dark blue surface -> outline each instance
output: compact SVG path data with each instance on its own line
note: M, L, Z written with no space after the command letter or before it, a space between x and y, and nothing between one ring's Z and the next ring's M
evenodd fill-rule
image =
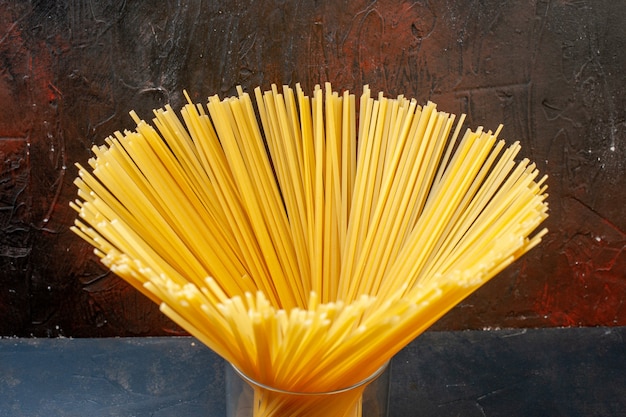
M47 416L151 416L155 417L192 416L224 416L223 365L221 359L194 339L188 338L122 338L118 339L5 339L0 341L0 416Z
M427 332L393 358L390 416L525 416L626 416L626 328L601 328L516 330L452 332ZM120 338L113 339L0 339L0 416L106 416L169 417L224 416L223 361L193 338Z

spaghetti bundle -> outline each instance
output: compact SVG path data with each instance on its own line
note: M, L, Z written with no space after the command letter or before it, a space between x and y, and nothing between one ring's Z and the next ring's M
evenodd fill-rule
M353 93L338 94L327 84L307 96L299 86L256 90L254 100L239 87L237 98L210 97L206 105L193 104L188 96L180 118L169 106L155 111L152 126L130 112L138 127L133 131L117 132L96 148L88 169L79 165L78 198L72 205L79 214L73 230L93 246L104 264L155 302L165 314L252 379L279 389L300 392L326 392L348 387L368 377L451 308L538 243L547 230L535 231L547 215L545 179L528 159L517 160L520 144L505 145L496 131L462 129L464 118L438 111L434 102L422 106L404 97L374 96L366 85L357 106ZM297 404L271 399L257 415L298 415ZM329 415L329 410L320 409L308 415Z

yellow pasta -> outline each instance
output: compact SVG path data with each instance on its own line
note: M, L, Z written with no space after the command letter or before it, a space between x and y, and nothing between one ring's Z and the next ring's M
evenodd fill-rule
M538 228L548 213L545 179L529 160L515 161L521 146L498 140L501 126L495 132L469 129L462 133L464 118L438 111L434 102L421 106L403 97L373 96L366 85L359 101L347 91L339 95L328 83L307 97L299 85L254 92L255 103L240 87L236 98L209 97L206 105L187 103L178 117L170 107L154 111L153 127L131 113L138 126L134 131L117 132L94 150L87 169L79 164L78 198L70 205L80 214L72 230L92 245L104 264L162 307L161 311L253 380L279 389L300 392L327 392L352 386L375 372L447 311L541 241L547 230ZM329 403L281 398L278 394L256 392L255 416L360 416L359 390Z

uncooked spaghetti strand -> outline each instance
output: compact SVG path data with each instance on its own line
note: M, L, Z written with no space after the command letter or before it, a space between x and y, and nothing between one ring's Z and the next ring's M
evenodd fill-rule
M119 219L114 219L108 223L101 222L98 226L98 231L100 235L109 241L114 243L117 249L122 253L144 265L150 265L150 268L157 273L164 273L172 277L176 277L179 283L186 282L187 279L191 279L189 273L182 275L180 271L175 267L168 263L134 231L130 229ZM107 260L103 259L105 265Z
M389 105L389 100L380 93L376 102L378 105L378 111L375 126L372 130L371 143L371 157L370 164L367 171L367 180L366 197L368 210L364 213L367 217L367 230L369 230L374 219L376 206L379 199L380 189L380 177L383 170L385 158L383 154L383 134L385 130L385 123L387 116L387 109Z
M193 259L180 260L180 256L187 254L175 248L186 245L178 239L178 235L171 231L169 219L163 219L158 211L151 210L154 206L144 198L147 197L146 188L139 185L135 187L135 182L116 177L115 172L124 172L118 163L119 159L112 157L95 169L94 174L100 172L101 178L106 179L109 186L114 183L119 195L129 204L133 204L129 207L135 214L132 214L126 210L108 214L109 218L119 217L130 223L129 228L136 230L143 235L154 240L153 244L169 261L179 265L186 264L189 271L195 271L195 273L204 273L204 269ZM157 231L169 232L164 239L160 239L152 233ZM135 221L136 214L153 221L151 223ZM109 203L101 205L101 209L109 208ZM175 261L173 257L178 257L179 261ZM126 190L125 194L120 191ZM130 172L127 168L125 172Z
M479 170L484 160L491 150L496 140L500 129L494 134L490 131L485 133L481 127L473 131L467 130L465 134L444 171L441 180L433 185L428 195L424 210L429 210L429 207L437 204L450 196L450 191L456 192L455 188L450 186L451 182L460 182L467 184L473 177L462 176L465 174L473 175Z
M515 216L509 213L502 220L492 224L485 221L477 223L475 230L471 230L461 243L449 262L440 266L442 273L449 273L446 271L463 270L471 270L482 266L488 268L492 276L524 253L531 247L528 235L532 229L527 225L515 226ZM484 239L476 240L472 237L483 230ZM535 227L540 221L542 216L540 212L536 212ZM473 239L477 244L472 245Z
M411 229L415 217L419 215L426 199L427 191L431 186L437 164L433 161L438 160L445 145L454 118L445 112L432 112L433 125L425 131L428 138L428 144L417 155L417 159L426 161L426 163L411 162L411 158L404 162L404 170L401 175L407 179L402 182L395 182L391 192L394 198L389 205L389 209L383 218L385 221L382 230L391 230L389 236L394 236L390 244L381 255L386 261L372 267L377 268L375 273L369 273L379 278L373 284L372 291L378 292L382 279L391 263L391 260L396 258L405 242L404 230ZM393 216L392 213L403 213L403 216ZM414 189L414 192L402 191L406 189ZM410 163L407 167L406 162Z
M427 158L428 162L424 166L424 170L420 172L420 185L419 192L414 194L410 203L411 206L414 207L408 220L406 223L405 230L410 231L415 225L419 217L422 213L430 192L437 181L437 173L448 158L448 156L443 153L451 150L458 134L458 128L450 138L451 130L457 116L446 113L440 113L440 117L444 118L444 126L439 132L439 137L435 139L436 146L432 150L429 157ZM458 123L460 128L461 119Z
M300 139L295 136L296 129L290 125L290 121L283 96L278 93L277 87L273 86L272 91L264 94L263 98L257 97L257 106L264 109L265 118L264 129L272 161L280 189L281 202L277 195L275 211L280 209L281 223L274 227L283 229L276 237L283 237L283 244L292 255L286 259L291 266L289 270L289 276L301 276L294 283L298 289L298 305L306 304L306 295L310 289L308 285L310 279L308 275L310 272L306 239L306 212L302 196L303 190L300 167L301 152L295 143ZM272 215L277 218L278 212Z
M305 167L304 163L305 153L305 144L302 132L304 128L300 123L298 108L296 102L296 97L293 90L287 86L283 86L283 95L285 103L285 116L283 119L288 128L292 133L295 165L294 168L294 179L296 172L298 178L296 190L294 196L298 209L298 215L295 220L289 214L289 222L292 229L292 233L296 250L296 256L299 266L300 281L303 286L303 294L309 293L311 289L310 285L311 281L311 262L309 256L309 251L310 243L308 231L311 220L307 201L307 193L304 176L309 172Z
M108 208L109 206L101 200L97 198L90 202L85 202L81 210L81 217L90 223L91 227L94 227L98 231L98 235L103 236L107 242L111 242L113 246L127 252L129 252L135 256L138 256L138 252L136 252L136 247L128 244L126 240L119 237L119 234L111 234L112 229L106 225L110 223L108 222L114 221L121 225L123 221L115 217L116 213L108 213L108 218L101 215L101 211L96 207L98 206ZM137 242L143 242L140 238ZM156 246L157 251L160 246ZM138 230L132 228L129 230ZM108 220L112 218L114 220Z
M81 165L77 164L78 170L78 177L74 180L74 184L78 189L78 197L83 200L76 200L75 207L83 217L83 210L88 210L88 207L93 207L93 203L96 199L100 199L106 202L105 210L103 210L103 215L108 219L114 217L117 213L126 214L127 210L123 204L97 179L85 169Z
M424 267L424 263L433 249L443 230L471 183L471 180L479 169L495 138L491 135L471 133L466 138L462 145L456 153L450 166L445 175L439 191L427 202L424 211L411 235L405 250L411 251L413 255L406 253L399 255L398 259L414 259L414 265L410 266L405 262L402 263L413 272L405 270L400 273L410 274L410 280L415 280L419 275L419 271Z
M463 124L466 118L466 114L461 114L456 124L454 132L447 143L446 149L445 153L439 162L439 167L435 179L432 183L439 183L444 173L448 166L449 161L457 143L458 138L463 127Z
M184 167L191 164L185 160L189 157L178 155L168 142L176 143L189 136L179 132L181 139L167 129L167 124L180 124L177 118L170 113L164 114L156 110L154 114L161 115L162 124L157 117L156 124L163 130L161 134L145 122L139 119L134 115L137 125L137 132L143 136L145 140L127 144L128 150L134 150L136 145L140 147L138 151L142 154L137 153L133 156L142 158L143 163L148 164L153 169L145 170L145 175L154 180L158 179L161 185L168 188L158 190L154 197L167 196L167 201L173 197L177 200L169 205L177 205L176 210L186 210L198 213L204 212L202 205L198 200L197 195L190 180L191 175L187 171L191 170ZM166 212L169 208L168 204L160 203L161 211ZM200 216L199 221L205 221ZM166 118L173 119L168 122ZM172 221L181 220L176 218ZM178 206L178 201L182 202Z
M278 184L277 190L280 197L287 210L287 217L290 214L296 216L298 212L291 213L295 208L297 204L292 198L296 193L293 186L296 186L298 179L291 178L295 170L293 166L296 161L293 157L293 154L289 152L289 142L293 142L293 138L283 136L290 134L288 127L281 123L278 107L281 105L275 85L273 85L273 91L265 91L262 98L257 95L257 105L260 113L265 115L261 119L271 162ZM259 88L256 92L260 95Z
M381 336L380 340L384 343L371 344L372 349L363 350L364 355L362 363L370 363L384 355L391 357L424 331L453 307L509 264L514 259L509 257L486 273L481 280L477 281L458 280L453 273L448 278L441 276L430 284L432 289L438 287L437 292L424 298L426 292L423 286L417 286L405 296L411 299L420 308L413 310L411 317L405 317L397 323L394 329L394 336ZM541 239L541 235L522 248L523 253L528 250ZM521 255L521 252L516 255Z
M542 203L546 196L537 195L538 187L528 187L535 177L527 171L523 172L509 191L504 193L500 190L487 205L480 219L468 230L463 238L463 245L457 249L454 256L450 256L448 263L464 264L459 257L463 256L467 262L472 262L472 252L476 252L488 242L504 239L508 236L520 236L525 238L545 217L545 207ZM446 266L440 265L441 270L445 270Z
M325 102L325 146L324 211L323 266L325 284L322 288L322 302L326 302L336 298L341 264L341 234L340 230L341 224L341 169L340 165L341 157L341 116L342 107L341 100L336 93L332 92L330 84L326 83Z
M388 245L393 244L394 238L390 233L394 231L393 227L385 229L380 224L386 213L385 209L389 207L389 216L396 221L400 221L405 217L397 204L393 205L393 198L389 201L389 196L396 181L400 181L399 190L412 190L416 187L407 182L411 177L405 174L396 166L395 170L400 170L397 176L388 176L383 193L377 202L374 214L371 219L369 228L362 244L362 248L350 275L352 283L350 291L346 295L347 299L351 299L360 293L369 293L372 289L375 282L379 283L382 278L377 276L375 272L367 269L373 259L382 264L384 260L377 256L376 252L379 248L383 251L388 250ZM430 132L435 124L437 118L434 106L430 106L422 110L417 133L425 139L418 141L414 141L406 152L415 157L409 157L404 161L406 166L410 167L414 171L419 168L419 164L411 163L417 159L415 155L419 155L428 147ZM408 196L409 192L405 191L403 195ZM398 164L402 162L396 158ZM381 235L376 233L382 231Z
M112 273L121 278L149 299L158 305L161 301L161 299L143 286L145 285L146 279L144 275L138 272L138 262L131 260L126 256L118 252L112 251L101 259L104 265L108 267Z
M188 193L180 194L173 198L169 195L173 190L167 187L174 184L174 180L165 175L153 176L144 179L142 175L135 178L140 181L139 188L125 199L129 202L134 202L137 198L145 196L152 196L152 201L148 203L136 204L133 210L140 212L153 206L157 210L144 216L149 219L164 219L160 221L166 231L170 225L186 231L183 233L174 230L174 234L165 238L171 240L178 240L191 249L190 240L196 246L203 241L203 236L208 235L203 227L203 223L196 223L193 228L185 224L187 219L196 217L198 212L192 208L200 208L193 204L183 204L183 200ZM160 165L151 165L155 159L150 159L143 141L140 136L135 136L135 141L126 143L125 148L133 159L146 166L153 166L152 170L145 170L146 174L150 175L157 172L164 173L165 169ZM119 159L112 154L107 163L112 164L118 163ZM194 257L188 257L189 267L200 258ZM117 187L119 190L134 183L126 181L124 186ZM110 180L118 180L112 171L109 175ZM202 267L197 273L204 276L206 270ZM185 233L190 233L189 241L184 241ZM161 185L158 190L153 188L155 183ZM178 180L179 187L183 187L183 180ZM176 199L168 205L164 202ZM194 231L205 231L205 233L198 234ZM165 218L159 217L163 215L167 216ZM112 152L118 149L114 147ZM228 259L234 259L231 255ZM148 133L156 133L150 131Z
M240 360L238 355L234 355L230 348L231 344L218 340L213 339L214 333L208 333L201 327L196 327L189 322L186 317L175 310L168 304L162 303L160 306L160 310L168 317L191 335L196 338L202 343L230 363L236 363Z
M156 237L152 238L153 246L157 247L165 243L169 243L171 244L178 239L178 235L174 234L162 239ZM170 248L163 251L166 258L172 255L183 255L187 253L180 250L181 244L174 244L174 248ZM164 231L168 229L171 223L166 222L161 224L161 226L151 229L143 229L145 228L135 226L135 230L145 230L143 232L146 236L150 236L149 232L159 230ZM127 203L133 202L135 198L144 196L150 194L158 194L158 192L146 193L142 191L137 191L130 196L126 198ZM228 258L225 257L218 257L212 263L212 267L218 269L222 262ZM151 202L146 204L140 204L135 213L139 213L143 209L152 207ZM155 219L158 218L158 213L154 213L151 215L147 215L147 218ZM117 141L111 142L112 146L122 146ZM205 274L201 269L196 273L201 276ZM184 269L186 273L189 273L189 269L186 266ZM149 226L149 223L144 222L144 226ZM142 159L137 156L140 154L135 154L135 158ZM140 139L140 136L135 136L135 139ZM104 153L100 157L102 158L106 156ZM210 255L211 251L207 254ZM110 159L109 162L113 162ZM178 250L175 248L178 247ZM127 181L126 185L128 185Z
M366 85L360 99L358 143L357 154L357 161L354 186L353 190L353 201L350 213L350 220L347 235L346 237L348 244L345 254L345 265L351 266L356 253L359 252L362 237L367 227L367 217L362 214L368 211L367 204L366 183L367 175L362 173L367 172L371 158L371 140L369 140L373 121L377 120L378 104L370 96L370 90ZM342 269L342 276L350 275L349 271Z
M300 157L298 141L290 122L283 94L279 93L276 85L272 85L272 90L265 93L262 101L258 105L265 105L269 123L265 128L265 134L268 139L269 148L271 152L272 160L279 181L281 193L288 211L290 221L297 224L302 223L301 216L303 209L299 207L300 203L296 197L302 194L302 186L301 173L298 169ZM285 86L284 90L289 91Z
M424 134L425 145L420 147L419 151L415 155L415 159L409 158L404 162L403 170L398 173L397 177L398 181L390 181L386 187L390 190L384 193L389 196L385 204L379 207L379 224L377 229L371 229L371 235L367 237L373 242L378 241L388 242L387 246L371 244L372 251L368 256L363 258L363 286L360 290L373 294L377 293L393 254L400 250L400 245L394 245L395 242L401 243L401 229L408 227L410 215L410 203L414 194L406 190L417 190L426 186L431 180L433 175L432 168L429 164L418 164L417 160L427 160L433 159L433 155L442 147L440 143L445 136L445 132L449 119L447 114L433 111ZM372 262L375 258L379 262Z
M341 135L342 139L341 144L341 196L342 200L341 205L340 228L340 246L342 259L344 257L351 206L353 201L353 194L356 171L356 153L357 149L356 124L355 96L345 91L343 95L343 101Z
M310 98L304 94L299 84L296 84L296 90L299 112L299 122L301 130L302 146L302 167L303 187L304 195L302 196L306 212L306 229L305 234L308 253L309 271L309 278L308 289L313 290L312 284L315 267L315 232L315 213L316 202L315 183L316 179L315 175L316 171L315 150L313 131L312 112Z
M363 248L366 230L368 226L363 219L369 210L368 208L362 206L362 200L359 195L366 192L364 188L365 179L365 175L360 175L361 171L357 170L357 179L355 185L355 203L352 208L350 228L348 232L348 241L350 245L342 267L342 293L348 299L355 296L357 292L357 280L354 274L354 270L356 263L363 259ZM366 170L367 159L363 154L359 154L359 169ZM403 153L399 149L404 149L404 145L396 149L396 155L393 159L395 165ZM390 168L387 169L389 173L398 168ZM367 149L360 148L360 152L366 152ZM390 176L388 181L394 177Z
M283 85L283 96L286 114L285 117L290 132L293 139L294 154L296 157L297 162L301 163L303 158L303 145L300 121L298 113L299 113L296 100L296 95L291 87L287 85ZM297 171L300 178L300 188L302 188L302 176L306 171Z
M176 138L176 140L167 140L167 144L176 158L177 162L181 168L181 175L198 196L205 197L200 199L200 203L205 200L213 196L205 195L206 185L208 178L202 165L199 152L192 139L187 127L183 125L170 106L166 106L165 109L154 110L155 118L153 122L161 134L165 138Z
M394 107L394 111L391 118L392 124L389 130L388 136L386 140L391 151L386 152L385 169L384 176L393 175L394 159L397 158L397 153L404 148L407 132L411 121L415 115L415 111L417 107L417 101L404 99L401 95L393 101Z
M191 103L190 99L187 95L188 103L181 110L181 115L189 132L200 165L199 169L203 171L204 181L197 186L200 201L206 208L206 215L215 219L215 223L221 225L224 233L232 234L232 230L228 226L228 220L223 208L219 203L220 195L219 187L217 185L215 169L224 172L226 164L222 153L219 148L219 144L209 119L205 114L200 113L200 109ZM210 162L207 153L211 153L213 157ZM232 182L227 181L228 185L232 187Z
M325 185L324 181L325 165L326 161L325 154L325 141L323 117L323 100L321 88L317 85L314 90L312 101L312 119L314 150L315 169L314 178L314 192L315 200L313 224L314 232L314 236L312 256L313 263L311 285L311 290L321 295L323 294L324 268L324 229Z
M214 268L225 263L224 260L233 260L232 266L236 268L235 274L241 274L241 269L237 265L236 255L227 254L225 245L214 245L211 239L205 238L213 234L204 228L206 217L198 215L193 207L200 209L198 205L183 203L185 196L179 193L176 197L169 196L173 189L178 190L175 183L182 187L183 180L176 181L164 174L168 172L158 164L152 165L156 160L147 153L148 149L140 136L135 136L135 142L127 143L124 147L135 161L142 161L143 165L153 169L146 169L145 174L151 177L139 177L142 181L138 189L126 198L127 203L134 202L138 197L151 196L153 201L135 205L133 209L137 213L155 206L156 211L144 216L148 219L159 219L161 226L152 230L168 230L170 226L180 227L168 236L164 236L164 240L176 242L181 240L183 246L187 246L190 252L176 251L183 255L196 253L196 256L187 256L187 260L178 265L187 270L198 260L205 259L204 247L199 244L204 242L213 248L207 253L222 253L221 262L209 261L210 262L196 271L197 276L205 276L207 267ZM110 157L107 164L113 164L119 161ZM189 224L189 220L195 218L200 220L193 225ZM118 179L112 171L109 177L112 181ZM141 228L147 235L151 235L151 230L145 230L146 225ZM116 187L119 189L134 184L126 181L124 186ZM193 252L192 248L197 248L201 252ZM153 188L155 184L161 184L157 189ZM174 244L180 248L182 244ZM146 133L156 133L151 130ZM166 214L165 218L159 217ZM168 206L167 201L171 201ZM171 255L166 253L166 257Z
M371 348L360 350L359 363L366 364L372 368L380 364L384 363L383 359L391 359L409 343L424 332L453 307L476 288L466 288L453 284L442 284L438 288L434 288L430 291L423 288L418 291L424 295L414 300L413 306L405 311L385 332L378 330L377 332L380 336L376 343L370 343Z
M298 350L306 354L307 351L318 352L316 360L305 363L301 361L289 361L287 353L295 349L285 347L284 354L279 356L283 360L287 359L290 367L296 366L293 372L289 372L290 368L284 368L283 372L277 373L277 378L280 378L281 386L296 387L308 391L313 391L324 384L322 375L319 371L321 365L333 360L337 352L343 352L350 349L349 341L364 311L371 303L370 299L362 298L358 302L340 307L337 315L332 326L338 326L349 331L338 333L332 333L316 338L307 338L308 346L303 346L304 338L297 338L292 339ZM311 319L307 326L321 326L329 330L329 324L324 313L324 308L315 312L311 312ZM292 315L292 317L304 316L303 311ZM291 325L301 326L297 321L292 320ZM343 337L337 338L340 334ZM296 372L296 368L301 370Z
M96 241L88 232L94 230L89 227L83 223L76 219L75 222L71 227L70 225L70 230L76 234L94 248L94 253L101 253L99 249L99 245Z
M459 249L459 254L455 255L456 259L456 264L459 268L471 266L475 262L476 254L480 251L487 251L486 247L491 251L495 251L503 256L508 253L517 254L529 241L528 237L534 228L545 218L545 214L541 209L541 197L536 196L530 199L528 203L523 203L517 204L502 214L502 219L497 218L491 222L485 221L485 224L481 224L482 230L487 238L492 238L488 243L486 240L476 240L475 236L482 231L480 227L468 234L467 242L463 247ZM519 208L531 210L535 212L531 219L527 215L514 212ZM472 239L476 242L473 246L471 245Z
M279 348L280 353L276 357L278 361L274 363L274 376L276 385L284 388L291 387L292 389L297 387L298 378L303 374L302 367L306 368L311 362L310 354L320 355L312 346L319 346L325 330L328 326L328 321L320 318L313 312L309 312L305 310L292 311L289 315L289 327L286 332L282 344Z
M377 175L377 182L382 183L388 164L387 164L396 145L396 140L392 132L395 130L400 103L399 100L390 98L389 97L387 106L386 115L384 122L384 127L382 132L381 145L379 156L380 160L379 165L379 169ZM379 98L383 96L382 91L379 96Z
M224 153L213 126L201 108L188 113L198 115L195 125L199 131L196 141L206 165L206 170L210 178L210 183L206 186L212 186L217 197L216 202L220 207L215 211L219 212L215 219L222 217L226 219L222 225L225 229L224 233L230 232L235 245L242 254L241 261L245 263L248 272L247 276L255 282L258 288L263 288L263 283L257 278L267 275L266 266L259 256L260 252L257 241L253 239L252 226L243 206L240 195L233 178Z
M350 214L350 221L346 237L348 244L342 261L341 280L338 291L339 297L348 300L355 295L355 283L353 272L354 264L358 259L369 225L372 203L373 172L376 172L375 157L373 150L376 146L374 142L376 122L379 118L379 102L368 97L370 91L365 89L361 102L365 108L361 107L361 117L368 118L361 126L362 130L359 137L359 147L357 156L358 160L354 188L354 198Z
M400 176L390 175L398 169L399 158L396 156L390 160L394 164L387 167L387 174L384 179L377 180L377 200L375 203L375 209L370 219L369 226L363 241L360 252L353 265L348 270L352 271L345 276L350 278L351 284L348 291L345 295L346 299L352 299L359 294L365 293L370 294L372 284L377 278L374 273L366 270L366 263L372 259L377 248L385 248L394 241L377 234L381 227L381 217L390 200L389 196L392 179ZM380 167L386 163L381 159L379 162L378 176L383 176L383 169ZM394 212L393 218L397 219L403 217L403 213L399 212ZM388 152L394 152L394 154L399 155L398 149L393 150L389 149ZM377 259L379 261L384 264L384 259Z
M230 173L227 161L214 128L208 116L201 105L194 106L188 97L188 104L180 111L186 122L203 167L208 177L208 181L203 184L209 194L206 196L213 201L203 201L207 206L210 214L221 220L231 233L238 233L237 227L231 227L234 215L233 211L241 209L241 201L235 189L235 184Z
M479 169L481 162L489 151L495 138L491 135L475 133L469 133L464 143L457 151L451 165L448 169L438 192L430 198L427 202L423 213L398 257L397 262L388 269L387 278L382 284L380 296L384 298L391 289L398 286L396 280L401 279L406 280L411 287L419 275L419 271L424 267L424 263L441 232L465 191L469 186L474 175ZM411 262L407 262L410 258Z
M453 259L453 253L456 249L459 242L466 237L467 230L472 226L490 200L499 188L514 165L513 159L519 150L519 145L513 145L506 149L492 169L492 164L498 156L500 150L504 145L504 141L499 141L475 179L471 189L466 195L457 212L442 234L441 242L432 253L430 259L426 262L431 266L422 273L427 274L440 270L441 262L448 262ZM488 174L486 180L481 180Z
M269 156L266 154L261 134L256 123L250 99L247 94L242 94L238 99L229 101L231 111L236 120L242 120L238 128L240 132L238 136L239 147L245 156L249 172L255 172L260 174L252 179L256 185L260 206L278 257L288 279L300 275L297 252L292 235L293 230L289 224L289 213L285 212L284 202L288 200L293 203L293 193L288 190L279 190L272 173ZM290 280L289 286L295 294L298 306L305 302L307 290L303 289L301 280Z
M259 277L261 288L281 305L287 308L297 305L297 297L289 286L286 274L285 265L281 263L280 257L275 248L272 233L266 222L266 213L261 208L262 203L259 201L252 177L253 173L247 171L245 159L235 137L235 121L227 103L223 103L216 97L212 97L209 101L208 107L213 119L223 121L214 125L219 136L233 175L240 193L254 233L251 237L258 242L262 257L267 266L268 275Z
M242 232L250 227L242 213L241 203L228 171L227 164L213 128L207 116L199 111L203 108L199 108L188 103L181 112L188 127L207 176L202 201L206 206L206 217L210 218L215 233L214 237L222 244L227 245L237 253L239 258L245 261L248 272L256 276L259 269L258 263L252 253L258 252L256 245L243 237L246 233Z
M348 335L339 348L320 357L314 363L314 369L299 374L301 381L291 383L296 386L304 387L308 390L320 389L325 385L335 389L352 385L374 373L367 370L374 362L366 363L360 360L364 350L361 346L373 346L380 342L380 337L388 336L382 330L387 325L392 325L392 320L385 323L377 323L372 328L362 325ZM384 363L389 357L385 355L375 360ZM380 367L375 365L374 370Z
M233 330L234 340L233 346L239 350L240 354L236 366L243 370L251 370L256 369L256 345L253 339L252 322L247 318L249 317L242 299L238 295L226 301L224 304L218 305L218 307L222 312L223 316L230 325Z

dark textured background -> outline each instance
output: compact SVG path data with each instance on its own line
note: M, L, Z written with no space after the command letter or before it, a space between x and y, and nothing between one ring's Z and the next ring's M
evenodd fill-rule
M626 174L625 126L626 118L626 2L606 0L503 1L499 0L395 1L163 1L0 1L0 272L0 336L123 336L180 334L180 330L159 313L156 306L100 266L88 246L67 230L76 215L67 205L75 196L75 161L85 163L92 148L115 130L133 127L127 111L134 109L144 118L168 102L179 109L186 88L198 102L213 94L231 95L239 83L245 88L300 82L307 92L317 83L331 81L336 90L349 89L358 94L364 82L374 90L434 101L445 111L468 114L467 125L492 128L504 122L503 138L522 141L524 155L536 161L541 171L549 174L551 216L546 224L551 230L544 243L493 280L436 324L437 329L626 325L626 235Z

